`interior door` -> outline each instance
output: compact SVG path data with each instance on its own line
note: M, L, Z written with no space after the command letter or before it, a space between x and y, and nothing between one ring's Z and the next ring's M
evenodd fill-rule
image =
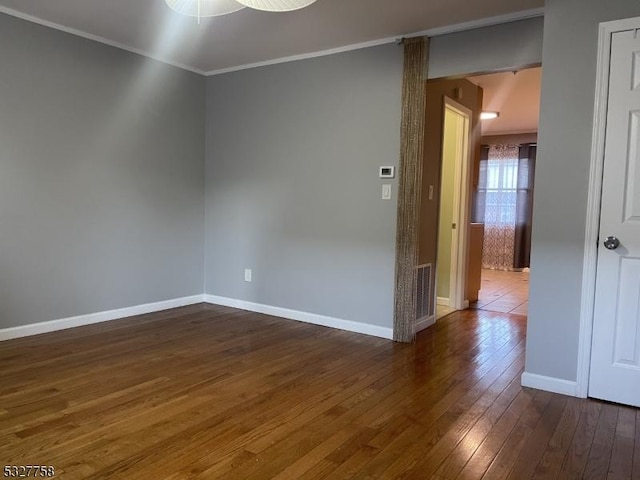
M630 405L640 406L640 35L636 30L613 33L611 51L603 180L592 348L589 388L589 396Z

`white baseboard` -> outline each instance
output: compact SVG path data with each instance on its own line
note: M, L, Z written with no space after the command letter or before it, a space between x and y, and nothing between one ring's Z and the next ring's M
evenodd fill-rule
M415 332L417 333L435 324L436 322L436 315L431 315L433 316L425 317L417 321L415 327Z
M0 329L0 341L46 333L86 325L108 321L143 314L156 312L178 307L205 302L203 295L193 295L195 296L185 297L129 307L72 317L15 327Z
M521 377L521 385L523 386L570 396L579 397L577 386L577 382L535 374L524 372Z
M326 316L265 305L228 298L209 295L196 295L180 298L112 310L71 317L21 326L0 329L0 341L35 335L113 320L185 306L204 302L236 308L329 327L389 339L393 339L393 332L391 328L334 318Z
M437 305L445 306L449 307L450 305L450 299L448 298L441 297L437 297L436 302Z
M441 297L437 297L436 304L442 306L453 308L451 304L451 300L448 298ZM464 310L469 308L470 303L468 299L465 299L462 303L460 309Z
M357 322L330 317L322 315L299 311L224 297L212 295L204 295L204 301L208 303L241 309L253 312L271 315L293 320L349 331L388 339L393 339L393 329L391 328Z

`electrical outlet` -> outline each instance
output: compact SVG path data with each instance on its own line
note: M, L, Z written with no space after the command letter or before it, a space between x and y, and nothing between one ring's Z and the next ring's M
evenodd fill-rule
M244 274L244 281L247 282L252 282L252 270L250 269L245 269Z

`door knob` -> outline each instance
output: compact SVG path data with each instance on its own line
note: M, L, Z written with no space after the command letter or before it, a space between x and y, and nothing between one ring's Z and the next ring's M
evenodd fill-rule
M604 244L605 248L609 249L610 250L614 250L618 248L620 244L620 243L619 239L614 236L609 236L605 239Z

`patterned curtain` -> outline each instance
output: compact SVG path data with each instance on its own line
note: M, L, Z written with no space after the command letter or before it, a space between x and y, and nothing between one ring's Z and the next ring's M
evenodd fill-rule
M482 263L484 268L504 270L512 270L514 266L515 241L518 197L519 149L518 145L492 145L484 149L480 164L480 171L476 204L476 218L485 225Z

